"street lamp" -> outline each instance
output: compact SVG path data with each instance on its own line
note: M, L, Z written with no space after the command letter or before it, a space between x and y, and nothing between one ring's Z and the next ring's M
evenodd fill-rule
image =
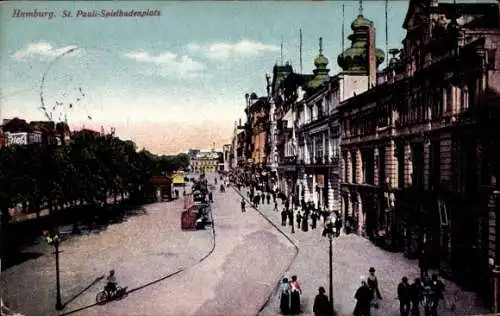
M335 314L334 310L333 295L333 267L332 256L333 258L332 243L333 239L336 235L336 229L335 224L338 218L334 217L330 217L330 221L327 222L323 231L322 236L324 237L328 237L329 243L329 294L330 308L333 314Z
M59 264L59 249L60 239L58 233L55 233L55 234L51 236L51 235L47 233L45 237L48 244L53 245L55 249L56 263L56 292L57 290L56 297L56 304L55 306L56 310L62 310L64 307L61 301L60 277Z

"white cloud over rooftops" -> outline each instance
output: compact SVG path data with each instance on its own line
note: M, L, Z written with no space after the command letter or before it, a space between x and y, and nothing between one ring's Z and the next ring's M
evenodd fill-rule
M124 57L140 63L149 64L154 67L149 71L150 75L154 73L158 75L165 76L195 77L202 74L200 73L207 68L204 64L185 55L182 56L169 51L157 54L153 54L143 51L136 52L125 53Z
M256 41L246 40L242 40L234 43L220 42L202 45L195 43L191 43L187 45L187 50L191 52L200 52L208 58L217 59L224 59L233 57L252 56L256 56L262 53L269 52L276 52L280 50L279 46L266 44Z
M72 45L56 48L52 44L45 42L32 42L34 43L29 43L23 48L11 55L11 57L17 60L35 59L41 59L54 58L62 55L66 53L70 53L74 54L73 51L78 48L76 45Z

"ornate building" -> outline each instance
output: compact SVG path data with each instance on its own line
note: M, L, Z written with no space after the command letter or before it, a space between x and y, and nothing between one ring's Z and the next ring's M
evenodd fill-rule
M322 40L320 37L319 54L314 61L315 69L313 78L300 88L305 90L305 96L296 104L297 110L298 142L298 198L313 202L318 207L332 211L339 209L338 198L339 194L338 179L338 145L335 141L339 137L337 116L333 114L335 110L333 98L338 90L337 82L329 77L328 60L323 54Z
M251 150L250 162L254 165L261 166L265 166L267 154L269 151L267 139L269 127L269 103L267 97L261 97L259 98L251 98L251 103L248 109L246 110L250 112L251 135L250 152Z
M492 136L493 129L490 119L492 103L498 102L500 57L495 45L500 42L498 4L447 4L434 1L411 1L403 27L407 30L399 60L393 57L384 73L380 75L378 85L343 102L339 108L342 124L343 185L343 207L345 214L357 223L358 231L383 246L402 251L409 257L424 259L443 273L458 281L488 292L489 263L496 262L496 234L488 233L496 230L496 221L487 216L496 212L495 199L489 199L496 188L496 182L490 180L499 174L493 162L497 146Z

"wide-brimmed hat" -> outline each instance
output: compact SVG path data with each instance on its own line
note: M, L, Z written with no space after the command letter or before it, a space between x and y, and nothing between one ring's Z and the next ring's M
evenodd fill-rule
M372 267L370 267L369 272L375 272L375 269Z

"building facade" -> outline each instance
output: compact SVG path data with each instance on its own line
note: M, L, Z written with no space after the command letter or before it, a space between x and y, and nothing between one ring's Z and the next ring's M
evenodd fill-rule
M190 167L192 171L202 173L209 173L218 171L218 166L220 162L220 158L221 154L213 149L209 151L205 151L199 150L201 151L196 152L195 156L190 158Z
M500 87L498 76L499 54L494 48L499 41L498 6L494 4L447 4L434 1L411 1L404 25L407 32L399 58L393 57L384 72L378 75L378 84L370 85L370 89L341 103L339 110L342 123L342 171L343 213L354 222L358 232L384 247L403 252L406 256L423 260L460 283L469 285L484 293L489 291L490 266L496 259L496 236L492 237L490 231L496 231L496 221L491 220L492 208L491 197L497 172L490 159L495 151L487 118L492 115L487 106L493 104Z

